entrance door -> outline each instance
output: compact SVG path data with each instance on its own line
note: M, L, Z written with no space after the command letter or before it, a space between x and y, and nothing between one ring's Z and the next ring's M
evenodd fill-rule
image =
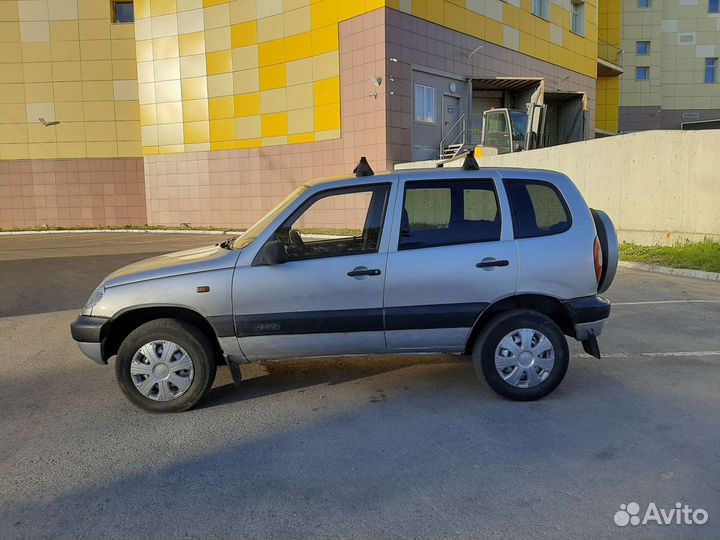
M443 95L443 107L442 111L443 131L443 138L450 134L447 142L453 142L449 139L452 139L460 133L461 126L455 126L460 116L460 98L455 96Z

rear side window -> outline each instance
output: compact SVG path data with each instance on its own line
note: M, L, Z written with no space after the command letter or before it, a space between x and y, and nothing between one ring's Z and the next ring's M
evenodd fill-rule
M509 199L512 214L515 238L528 238L558 234L566 231L570 228L572 220L566 203L557 189L550 183L532 180L511 180L504 183Z
M410 182L406 184L398 250L402 250L499 240L501 225L496 194L491 180L465 181Z

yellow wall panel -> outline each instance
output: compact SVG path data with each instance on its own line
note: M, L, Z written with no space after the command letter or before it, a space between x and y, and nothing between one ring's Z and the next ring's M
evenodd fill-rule
M179 55L185 56L201 54L205 53L205 36L203 32L194 32L196 33L183 34L178 37L179 45Z
M234 96L234 112L236 117L254 116L260 114L260 93L250 93Z
M207 54L207 71L208 75L215 75L223 73L228 73L232 71L232 58L230 50L213 52Z
M269 90L286 86L286 70L284 64L275 65L259 68L260 84L260 90Z
M216 120L221 119L232 118L235 116L234 105L234 96L227 96L225 97L213 98L209 99L209 116L211 120Z
M227 118L229 119L214 120L210 122L210 142L227 141L233 141L236 139L235 134L235 119L231 118Z
M314 85L314 101L315 105L326 105L340 102L340 87L339 78L337 77L313 83Z
M233 48L237 48L255 44L257 43L257 21L250 21L244 23L236 24L231 27L231 43Z
M288 124L287 113L283 112L284 113L279 113L262 115L262 137L271 137L287 135L288 131Z

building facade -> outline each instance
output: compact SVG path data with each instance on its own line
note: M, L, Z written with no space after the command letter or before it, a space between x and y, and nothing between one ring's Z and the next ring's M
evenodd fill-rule
M524 110L528 101L547 105L548 137L555 144L593 137L596 129L609 131L617 117L617 76L621 70L614 62L600 59L599 36L617 40L607 24L619 24L619 6L609 9L589 0L135 0L133 22L128 20L128 0L5 0L0 3L0 186L2 190L0 227L127 225L132 224L243 227L258 219L296 185L314 177L350 173L360 156L366 156L375 170L388 170L397 162L437 157L446 142L477 135L475 120L485 110L497 106Z
M633 0L624 3L622 18L622 61L624 72L621 78L620 117L620 130L624 132L651 129L679 129L684 122L720 119L720 86L718 82L718 58L720 54L720 6L718 0Z

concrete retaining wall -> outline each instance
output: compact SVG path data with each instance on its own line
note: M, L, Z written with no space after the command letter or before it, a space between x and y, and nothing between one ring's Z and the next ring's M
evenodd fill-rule
M644 244L669 244L682 239L700 240L706 237L720 238L720 129L690 132L672 131L650 131L592 140L544 149L505 155L485 157L477 161L482 166L510 166L540 168L560 171L568 175L578 186L591 206L606 211L614 221L621 239Z

